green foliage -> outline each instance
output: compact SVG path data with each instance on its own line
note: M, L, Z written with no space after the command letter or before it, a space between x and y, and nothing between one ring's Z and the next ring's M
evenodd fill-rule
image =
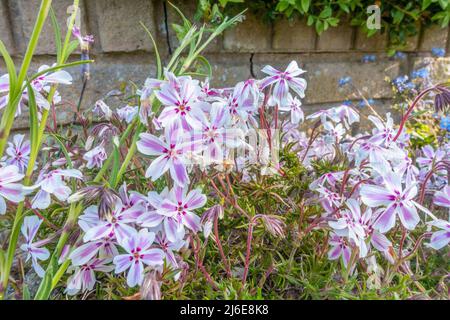
M450 2L446 0L416 0L382 1L347 0L322 0L318 1L304 0L241 0L237 1L205 0L199 0L197 9L196 18L214 22L222 21L223 17L244 8L248 8L266 21L271 21L284 17L290 19L297 17L305 18L308 25L315 28L318 35L332 27L336 27L350 19L351 25L360 27L367 36L371 37L378 33L388 33L391 53L404 48L409 37L418 34L420 24L426 26L433 24L445 27L450 23ZM367 28L367 19L372 13L367 12L368 5L379 5L381 12L381 30Z

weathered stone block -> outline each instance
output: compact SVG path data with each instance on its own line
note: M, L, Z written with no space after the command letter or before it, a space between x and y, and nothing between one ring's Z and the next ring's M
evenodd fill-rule
M354 30L348 23L344 23L336 27L331 27L326 31L321 34L318 38L317 45L317 49L321 51L345 51L351 49L352 43L352 37Z
M225 87L235 86L238 82L247 80L247 79L251 78L250 59L250 54L234 54L232 55L211 55L208 57L213 71L213 77L211 80L211 86L220 88Z
M260 71L267 63L280 70L284 70L290 62L294 59L298 61L301 68L307 71L303 76L308 83L304 104L340 102L349 98L356 99L360 97L352 97L351 92L348 88L339 88L338 83L339 79L345 76L350 76L354 84L361 92L367 98L379 99L392 97L392 91L389 84L385 81L385 77L395 78L399 72L399 65L398 61L380 60L374 63L362 63L360 59L356 60L348 55L338 55L333 61L332 56L323 59L315 58L310 58L306 56L278 55L270 54L266 55L260 54L254 57L254 67L257 78L263 78L265 75Z
M3 42L10 54L14 53L15 49L15 48L12 35L11 25L9 25L8 15L7 8L4 1L0 2L0 40Z
M113 90L120 90L130 84L130 80L137 84L138 86L142 86L147 77L155 77L156 72L155 63L150 61L147 54L140 54L126 55L119 57L102 57L102 59L96 59L95 63L91 65L91 78L88 83L82 100L81 109L86 110L93 107L96 101L105 97L107 93ZM66 124L73 121L74 112L79 99L82 87L81 73L79 67L73 67L67 70L73 77L73 85L61 85L58 89L61 95L62 100L61 104L56 107L56 115L58 124ZM28 127L28 114L26 109L24 114L15 121L14 128L24 128ZM35 71L41 64L50 63L45 56L37 59L32 63L31 70ZM113 107L123 106L118 100L110 98L107 103ZM126 95L130 94L129 90Z
M356 35L356 44L355 46L357 50L366 51L384 51L386 48L388 40L388 35L386 31L384 34L378 32L369 38L359 27Z
M249 13L244 21L233 28L225 31L224 36L224 48L229 51L240 52L264 52L270 50L271 36L271 25L264 22L258 17Z
M272 47L277 50L282 51L289 52L310 51L314 49L315 45L316 32L313 27L308 27L304 21L289 21L286 19L280 19L275 22L274 27L274 34L272 43Z
M450 77L450 58L448 57L443 58L423 57L419 57L414 59L413 68L418 69L426 67L430 70L430 77L434 80L432 81L436 83L443 82L447 82Z
M144 0L129 0L125 1L119 0L96 0L96 14L98 21L99 36L102 50L106 52L131 52L137 50L153 51L153 47L152 43L145 31L140 24L142 21L152 33L154 36L156 30L153 16L154 10L152 1Z
M434 25L425 28L424 31L420 48L421 51L430 51L433 47L446 48L447 46L448 28L442 28L436 25Z
M41 1L39 0L18 0L16 1L10 1L11 15L13 22L13 28L15 28L18 38L18 48L21 52L25 51L35 24ZM35 53L38 54L56 54L55 38L50 17L50 14L46 21L39 40ZM54 10L60 26L62 37L63 39L65 37L67 30L67 19L71 16L67 9L74 4L72 0L60 0L58 1L53 1L52 6ZM82 2L80 2L80 21L83 33L86 33L86 28L85 9Z

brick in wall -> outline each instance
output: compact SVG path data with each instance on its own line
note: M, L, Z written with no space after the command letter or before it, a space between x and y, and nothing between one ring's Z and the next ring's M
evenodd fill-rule
M20 51L25 52L28 43L35 24L41 1L42 0L17 0L15 1L10 1L11 15L13 22L13 27L18 32L17 34L19 38L17 42ZM50 17L50 15L46 21L41 34L35 53L38 54L56 54L55 39ZM52 2L52 7L54 10L60 26L62 37L63 39L65 37L67 30L67 20L70 15L66 10L73 4L73 0L60 0ZM82 32L86 33L86 28L85 9L82 2L80 2L81 20Z
M156 30L154 20L154 12L153 1L143 0L96 0L96 16L98 20L98 30L100 39L101 47L104 52L130 52L138 50L153 51L153 46L145 31L140 24L141 20L152 33L156 37Z
M343 101L349 98L349 92L347 88L338 88L338 83L339 79L345 76L350 76L356 87L368 98L379 99L383 99L392 97L392 91L390 86L385 80L385 76L395 78L399 72L399 62L388 60L379 60L373 63L362 63L360 59L355 60L355 54L350 53L346 54L335 55L334 61L332 56L325 56L321 60L320 55L312 58L306 55L270 54L256 54L253 60L255 73L258 78L265 77L260 70L268 63L277 69L284 70L290 62L295 59L301 68L307 71L304 76L308 83L308 87L304 101L305 104L320 103L327 103Z
M367 37L366 33L359 28L358 27L356 35L356 41L355 46L357 50L364 51L383 51L386 49L388 42L388 36L387 32L382 33L378 32L370 37Z
M326 31L321 34L318 38L317 45L317 49L320 51L346 51L351 49L352 43L352 38L354 29L350 25L349 23L341 22L343 23L336 27L331 27Z
M2 1L0 3L0 39L4 44L9 52L12 53L16 50L15 49L14 44L10 28L9 27L9 23L7 15L7 11L6 2Z
M226 30L224 33L224 47L227 51L240 52L265 52L271 49L270 48L271 26L258 17L247 12L245 20L241 23L237 24L234 28Z
M425 27L423 32L422 41L420 48L421 51L430 51L433 47L446 48L447 44L448 32L448 28L442 28L436 25L431 25L433 26Z
M304 21L289 21L286 19L280 19L274 22L274 32L272 44L273 49L280 51L287 52L310 51L314 49L315 45L315 40L316 34L314 28L308 27Z

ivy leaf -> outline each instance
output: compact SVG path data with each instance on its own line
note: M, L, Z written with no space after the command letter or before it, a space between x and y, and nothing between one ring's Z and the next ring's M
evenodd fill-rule
M402 21L404 17L404 13L401 11L394 11L393 13L392 11L393 23L394 24L398 24Z
M304 13L307 13L309 9L310 5L310 0L301 0L301 8L303 9Z
M308 26L312 26L314 23L314 16L310 15L309 17L308 15L307 24Z
M319 18L325 19L330 17L332 13L332 11L331 7L328 7L323 10L322 11L319 16Z
M434 0L423 0L422 3L422 10L426 10L430 5L433 1Z

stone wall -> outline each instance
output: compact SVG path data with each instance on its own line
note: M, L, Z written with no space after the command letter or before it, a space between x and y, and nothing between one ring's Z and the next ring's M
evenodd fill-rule
M355 84L368 97L375 99L375 105L381 108L388 107L392 92L385 78L407 73L424 62L433 47L449 48L449 30L437 27L421 28L419 35L409 40L404 61L386 57L387 36L375 36L368 39L357 29L346 24L329 30L319 36L302 21L291 23L285 20L278 21L273 24L267 24L249 13L245 21L232 30L228 30L206 50L205 56L209 59L214 71L213 85L227 86L250 77L261 77L261 68L266 64L282 68L295 58L307 72L306 76L309 85L304 103L307 111L335 104L348 98L347 91L337 87L338 78L351 75ZM92 78L88 85L82 108L87 108L110 91L124 86L131 80L141 86L147 76L154 76L155 70L154 48L139 23L143 22L155 36L162 56L166 59L177 44L176 36L170 28L171 23L178 22L178 16L169 5L165 6L162 0L80 0L83 31L96 37L90 56L96 61L91 67ZM0 0L0 38L19 63L23 54L36 17L40 0ZM54 41L50 21L47 21L33 64L35 68L44 63L49 64L54 62ZM63 99L68 102L56 113L61 122L71 121L71 107L77 102L81 87L79 71L75 68L72 72L76 80L72 87L62 89ZM54 0L53 5L60 22L64 26L71 0ZM190 18L194 13L196 1L173 1ZM372 63L362 63L362 57L367 54L376 54L377 60ZM449 75L447 69L449 64L446 58L441 60L445 76ZM5 74L4 65L0 64L1 72ZM21 121L17 126L26 125L26 121Z

